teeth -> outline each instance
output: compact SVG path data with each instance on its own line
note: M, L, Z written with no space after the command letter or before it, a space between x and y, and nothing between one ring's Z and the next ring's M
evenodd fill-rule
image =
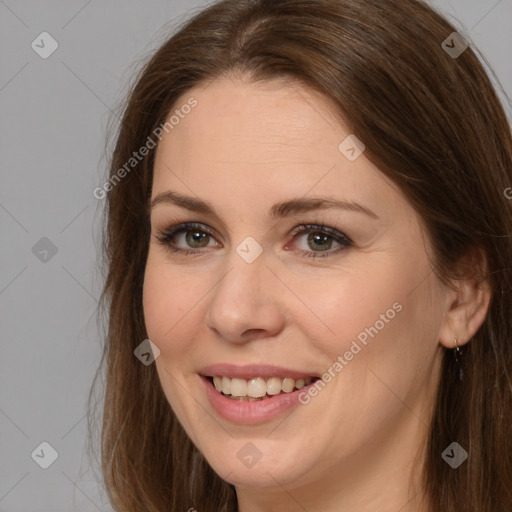
M249 396L248 395L248 388L247 381L243 379L236 378L232 378L234 379L231 379L231 395L237 397Z
M239 401L248 401L252 402L255 401L259 401L263 399L261 398L255 398L247 396L245 397L236 397L229 395L228 398L232 400Z
M236 378L231 379L226 377L214 376L213 383L217 391L221 392L225 395L231 395L230 398L237 400L247 398L250 402L262 398L267 395L271 396L276 395L282 392L289 393L295 389L299 390L313 381L312 377L303 378L299 379L272 377L266 380L262 378L253 378L248 381L244 379Z
M267 392L267 385L264 379L260 378L254 378L249 381L247 385L247 396L257 398L265 396Z
M290 378L284 378L282 382L282 390L285 392L292 392L294 388L295 384L295 380Z
M295 381L295 387L298 389L300 389L305 386L305 379L299 379Z
M224 377L222 377L222 384L221 382L222 388L222 392L227 395L231 393L231 379Z
M273 377L267 380L267 394L270 395L276 395L280 393L282 389L282 380L277 377Z

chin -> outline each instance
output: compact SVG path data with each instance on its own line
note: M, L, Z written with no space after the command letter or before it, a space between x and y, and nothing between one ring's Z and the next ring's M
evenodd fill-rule
M308 461L302 461L303 465L299 466L297 463L303 450L298 444L295 448L288 446L286 451L282 449L276 449L274 444L278 443L282 446L285 441L273 441L262 439L248 440L234 439L221 451L216 449L203 452L212 469L222 478L231 484L236 486L258 488L289 486L297 482L306 483L307 475L311 474L312 466Z

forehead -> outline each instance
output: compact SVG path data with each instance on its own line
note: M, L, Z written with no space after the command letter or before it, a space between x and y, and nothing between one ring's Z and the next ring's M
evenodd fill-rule
M241 79L224 77L216 80L205 87L196 87L184 94L176 103L173 110L178 109L192 97L197 101L197 106L172 130L171 145L179 145L186 142L188 147L195 142L203 145L205 151L221 157L240 159L244 154L250 156L252 160L263 161L267 158L278 157L280 153L286 154L287 158L305 156L311 152L313 146L321 142L324 151L330 144L335 151L342 128L335 118L333 105L329 105L327 99L313 91L292 83L287 85L281 81L262 82L256 83Z
M329 100L317 92L294 83L285 84L282 80L256 83L240 79L220 78L207 85L190 89L175 103L171 115L193 99L198 103L191 109L183 109L178 123L164 135L158 146L155 162L153 196L167 189L171 189L208 198L214 203L213 190L219 200L243 201L255 204L271 198L275 203L285 197L300 197L309 194L339 194L340 199L357 199L375 202L392 200L389 180L362 155L354 161L350 161L340 152L339 145L351 134Z

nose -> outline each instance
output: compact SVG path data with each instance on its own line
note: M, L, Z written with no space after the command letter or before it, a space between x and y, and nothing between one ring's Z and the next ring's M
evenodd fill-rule
M257 259L249 264L234 251L229 263L228 268L208 296L211 302L205 320L207 327L213 331L219 337L232 343L245 343L254 339L276 336L282 330L284 323L283 309L280 298L284 292L283 286L273 271L269 269L263 252Z

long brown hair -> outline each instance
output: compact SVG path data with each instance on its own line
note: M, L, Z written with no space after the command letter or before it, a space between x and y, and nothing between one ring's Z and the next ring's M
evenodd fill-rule
M117 511L181 512L192 508L202 512L237 511L235 488L214 472L180 426L162 391L155 365L144 366L132 352L147 337L142 309L142 287L150 233L148 202L151 195L154 149L119 180L119 170L166 119L179 97L192 87L229 73L245 72L255 82L287 77L323 93L339 107L337 113L366 147L365 156L397 184L424 221L432 248L432 265L440 279L448 285L461 276L455 263L470 252L479 255L471 269L477 277L489 280L492 296L485 322L463 350L464 380L459 383L453 353L446 350L424 464L423 480L431 510L447 512L491 512L512 510L512 329L512 203L503 192L512 186L512 142L510 126L498 97L472 45L456 57L441 44L457 29L426 4L417 0L226 0L215 3L194 15L149 58L130 89L111 159L102 247L107 280L99 303L107 317L104 352L92 389L101 370L105 369L105 391L101 437L101 467L109 498ZM455 440L470 454L466 462L455 471L442 459L442 451ZM90 432L96 427L89 416Z

